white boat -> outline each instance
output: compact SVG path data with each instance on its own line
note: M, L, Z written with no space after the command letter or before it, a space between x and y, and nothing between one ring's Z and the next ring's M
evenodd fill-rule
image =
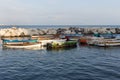
M114 38L112 39L102 39L95 42L94 44L97 46L105 47L106 46L120 46L120 36L119 35Z
M96 41L95 44L97 46L103 47L108 46L120 46L120 40L116 39L104 39L102 40Z
M102 37L87 37L87 44L89 45L93 45L97 42L103 39Z
M12 44L8 45L8 44L3 45L4 48L8 48L21 49L27 49L40 48L42 47L42 44L40 43L35 43L33 44Z
M2 41L3 45L2 43L3 48L17 48L15 49L20 48L30 49L33 48L38 48L42 46L41 43L38 42L37 39L33 40L34 39L23 40L19 40L17 39L13 40L3 39Z

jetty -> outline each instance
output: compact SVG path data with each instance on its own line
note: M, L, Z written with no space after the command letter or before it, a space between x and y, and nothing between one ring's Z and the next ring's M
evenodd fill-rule
M112 32L114 34L120 34L120 28L113 28L101 27L103 28L98 27L84 28L75 27L61 28L56 28L46 29L34 28L36 29L28 28L21 28L14 27L10 28L4 28L0 29L0 37L8 37L12 36L10 37L15 36L29 36L44 35L49 35L53 34L51 35L55 34L53 35L60 34L87 34L85 35L90 34L92 34L96 32L103 34L103 33Z
M0 36L2 41L3 47L10 48L35 48L46 47L47 49L51 49L71 47L77 47L77 43L84 44L92 45L97 46L103 46L101 47L108 46L119 46L120 44L120 37L114 34L118 34L120 33L120 29L118 28L98 28L94 27L90 28L79 28L75 27L63 28L57 28L45 29L41 29L35 28L37 29L25 28L21 28L13 27L11 28L6 28L0 29Z

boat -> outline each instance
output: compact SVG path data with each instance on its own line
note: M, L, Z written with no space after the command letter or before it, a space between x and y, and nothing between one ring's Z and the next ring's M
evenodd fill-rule
M88 37L87 40L87 44L90 45L95 45L95 43L99 41L105 39L102 37Z
M116 46L120 46L120 40L116 39L102 39L104 40L96 41L95 44L97 46L103 47Z
M80 37L79 42L81 44L87 44L87 37Z
M77 41L67 41L63 42L60 44L52 42L54 43L48 43L47 45L47 49L53 49L64 48L68 48L77 47Z
M37 48L42 46L41 43L36 40L28 39L30 40L16 40L18 39L14 40L3 39L2 42L4 44L2 44L4 48L24 48L28 49L33 48Z
M30 43L26 44L25 43L23 44L4 44L3 46L4 48L8 48L21 49L27 49L38 48L42 47L41 43L37 43L31 44Z
M90 45L96 45L97 42L102 41L105 39L111 39L112 38L110 34L110 37L108 34L104 34L103 36L103 34L101 35L100 33L96 32L92 35L94 36L91 36L87 37L87 44Z
M105 37L95 37L97 38L93 40L92 44L94 44L96 46L104 47L109 46L107 47L112 46L120 46L120 35L112 36L114 35L110 36L112 35L108 36L108 34L106 38L106 34Z

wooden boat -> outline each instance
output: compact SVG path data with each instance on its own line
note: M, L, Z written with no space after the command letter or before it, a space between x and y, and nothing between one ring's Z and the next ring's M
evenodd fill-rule
M101 34L97 32L96 34L95 32L93 36L88 38L87 40L87 44L92 45L98 45L100 43L104 43L102 42L106 43L106 40L110 40L115 38L116 37L112 35L114 34L107 34L109 33L103 34Z
M37 48L42 46L41 43L40 43L36 40L31 40L33 39L27 40L10 40L4 39L2 40L3 44L3 47L6 48L27 48L25 49L33 48Z
M95 44L97 46L103 47L110 46L120 46L120 40L116 39L104 39L102 40L96 41Z
M54 42L52 43L48 43L47 45L47 49L51 49L62 48L68 48L77 47L77 41L67 41L61 44L55 43Z
M87 40L87 44L90 45L95 45L95 43L99 41L105 39L101 37L88 37Z
M27 49L38 48L42 47L41 43L37 43L31 44L32 43L24 44L26 43L22 44L6 44L2 46L5 48L10 48L19 49L17 48L22 49Z
M87 44L87 37L80 37L79 41L81 45L82 44Z
M94 45L103 47L108 46L120 46L120 36L118 35L116 36L114 36L110 37L112 36L108 37L98 37L94 38L93 42L92 42Z

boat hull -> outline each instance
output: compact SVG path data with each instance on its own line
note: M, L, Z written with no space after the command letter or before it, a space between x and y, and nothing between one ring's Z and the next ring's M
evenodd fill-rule
M94 44L97 46L103 47L108 46L120 46L120 40L113 39L109 39L107 40L99 41Z
M21 49L26 49L39 48L43 46L39 43L38 44L34 44L26 45L3 45L4 48L8 48Z
M110 47L115 46L120 46L120 44L98 44L95 46L104 47L109 47L112 46Z

